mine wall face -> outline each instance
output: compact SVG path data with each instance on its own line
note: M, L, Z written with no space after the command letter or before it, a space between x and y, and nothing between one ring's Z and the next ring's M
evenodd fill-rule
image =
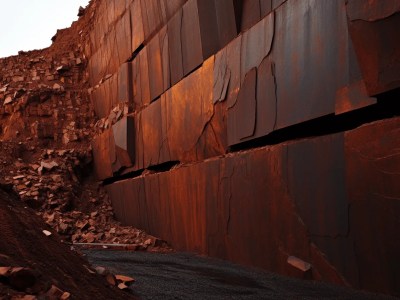
M92 143L97 178L105 183L117 217L124 223L142 228L168 241L175 249L198 252L296 277L328 281L364 289L400 295L400 202L399 119L400 47L396 30L400 24L400 1L262 0L134 0L96 1L93 28L86 51L89 58L90 96L103 131Z

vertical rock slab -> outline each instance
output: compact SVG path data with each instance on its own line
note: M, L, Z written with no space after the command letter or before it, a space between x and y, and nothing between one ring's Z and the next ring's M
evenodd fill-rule
M357 0L352 0L347 2L347 13L349 17L349 29L350 33L361 69L368 93L372 96L400 87L400 75L398 71L400 67L400 44L397 30L400 24L400 1L379 1L375 0L366 2Z
M95 138L92 142L94 169L98 180L104 180L113 176L113 164L115 160L116 155L115 154L114 139L112 130L106 130L100 135Z
M164 92L165 91L171 87L171 74L169 58L169 43L167 26L165 26L160 30L159 35L160 43L161 59L162 71L163 83L163 87L162 91Z
M368 106L377 103L376 98L370 97L368 95L365 82L364 82L361 71L355 51L349 35L348 30L343 33L347 35L348 42L347 71L345 75L345 80L346 84L342 87L339 87L336 93L335 114L337 115Z
M143 44L144 40L144 34L143 21L141 8L140 4L140 0L135 0L131 3L130 7L131 23L131 48L132 52L134 52Z
M351 227L349 223L350 214L349 210L350 202L348 196L345 178L346 170L344 146L344 135L341 133L292 143L287 146L288 150L288 187L291 198L296 206L298 214L308 229L310 238L327 259L344 277L347 281L356 286L358 285L358 268L352 239L349 235Z
M259 22L249 30L244 33L243 35L241 47L241 82L243 82L244 78L249 70L260 65L263 59L271 53L273 39L275 34L275 14L270 14Z
M215 56L214 74L213 95L213 103L226 101L228 108L235 104L241 84L241 66L240 62L241 52L242 36L239 36L219 52Z
M160 29L164 22L162 13L162 9L161 4L159 0L140 0L141 8L142 18L143 22L144 40L146 41L153 37L156 32Z
M144 50L147 50L149 71L148 72L149 76L150 96L150 100L153 101L163 93L163 73L162 58L160 40L160 35L158 34L151 39L149 43Z
M116 35L116 46L118 50L117 52L119 57L119 65L124 62L128 61L132 54L132 46L131 39L132 35L131 30L131 23L130 12L126 11L118 21L115 25Z
M193 70L200 65L203 61L203 56L202 49L200 28L199 17L197 5L197 0L189 0L183 7L182 17L181 32L182 49L183 63L183 67L184 75L187 75Z
M216 15L215 0L205 1L198 0L196 1L199 21L200 32L201 36L202 56L203 60L208 58L219 50L219 42L218 25Z
M133 165L135 157L135 133L134 120L132 116L127 116L122 119L113 125L112 128L114 140L116 155L116 161L119 164L114 167L117 171L123 167L129 167Z
M220 134L225 134L219 130L214 130L214 126L218 126L218 122L212 123L214 114L213 93L213 80L214 56L205 62L202 67L180 82L165 93L165 97L161 98L162 104L162 112L169 148L171 160L188 161L193 161L200 160L220 154L224 152Z
M242 32L243 32L247 30L253 26L255 24L260 21L261 17L260 12L261 14L260 1L261 0L242 0L242 7L241 28L240 26Z
M150 105L139 114L139 116L141 123L142 144L144 157L144 167L154 166L160 164L169 160L169 154L166 147L167 146L166 139L163 135L162 125L161 106L161 101L156 101Z
M263 18L267 15L273 10L272 5L273 0L260 0L260 9L261 19Z
M132 67L131 63L128 62L121 65L118 72L118 96L117 101L133 104L132 89Z
M95 110L96 114L99 118L103 118L108 116L112 108L118 104L119 91L118 90L118 76L115 74L98 86L98 88L93 91L91 95L91 100Z
M257 102L256 95L257 73L257 69L253 68L247 73L240 90L235 104L228 109L228 144L231 145L238 143L242 140L254 135L256 124Z
M345 133L345 149L347 170L346 175L346 182L350 203L350 228L353 239L359 273L360 288L396 294L400 294L399 269L399 262L400 242L398 231L400 224L399 214L400 208L400 187L398 183L400 178L400 159L399 146L400 122L399 118L385 120L365 125L357 129Z
M213 54L224 47L235 38L236 38L238 33L235 15L234 0L215 0L215 11L217 22L218 27L219 47Z
M347 58L343 59L347 54L348 50L347 46L348 40L346 36L346 16L344 4L340 1L314 0L305 1L287 1L275 10L275 31L273 51L272 55L276 68L277 95L278 103L277 129L306 121L333 113L335 108L336 93L337 89L346 85L343 75L347 73Z
M149 74L148 61L148 57L146 49L143 49L138 55L132 62L132 75L133 97L133 101L135 110L140 108L147 104L149 104L151 99L150 94Z
M168 40L169 54L170 70L171 82L172 86L174 85L182 79L184 74L183 67L182 44L181 38L182 16L182 10L179 10L171 19L168 23Z

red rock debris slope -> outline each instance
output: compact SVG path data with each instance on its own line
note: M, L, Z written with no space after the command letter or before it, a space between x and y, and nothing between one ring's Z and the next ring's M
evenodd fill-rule
M24 294L47 295L60 293L52 285L63 291L70 293L74 299L89 299L98 298L111 299L128 296L108 288L105 280L90 273L84 266L86 262L70 251L71 243L91 243L128 244L130 250L170 251L165 243L135 228L121 226L114 218L110 202L102 187L92 175L92 158L90 141L98 129L97 122L88 93L88 79L86 47L97 2L93 1L78 20L70 28L57 31L52 46L46 49L20 53L16 56L0 59L0 183L2 187L0 191L0 298L5 299ZM32 285L19 287L17 281L26 284L33 280ZM46 230L53 234L47 238L41 230ZM60 241L70 246L60 245Z

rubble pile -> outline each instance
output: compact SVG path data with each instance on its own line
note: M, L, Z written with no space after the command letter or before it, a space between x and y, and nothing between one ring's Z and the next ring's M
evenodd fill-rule
M53 39L53 45L47 49L19 53L19 55L0 59L0 150L2 154L0 161L0 183L12 187L26 206L35 209L53 231L61 235L66 243L87 243L124 244L131 250L170 251L166 243L155 238L138 229L122 226L114 220L113 212L110 201L102 187L92 176L92 156L90 143L94 135L110 127L128 114L128 106L122 102L112 110L109 116L100 120L96 119L90 97L91 90L88 83L87 58L84 54L96 1L91 4L92 14L85 14L88 8L80 11L80 21L74 23L70 29L59 30Z
M90 136L91 121L93 120L93 114L87 92L80 89L85 83L85 59L79 50L60 54L55 57L45 55L44 50L7 58L0 59L0 66L2 70L0 77L0 124L3 140L9 140L17 137L26 138L48 139L65 144L85 140Z
M87 172L91 165L92 159L90 149L83 150L67 149L60 150L44 149L36 162L27 163L20 159L15 162L8 175L4 176L4 183L12 187L26 205L38 210L38 215L42 216L44 220L49 226L63 237L65 242L80 243L91 243L124 244L131 250L165 251L168 247L164 242L157 239L136 228L121 226L119 222L115 221L111 204L103 188L96 183L82 184Z

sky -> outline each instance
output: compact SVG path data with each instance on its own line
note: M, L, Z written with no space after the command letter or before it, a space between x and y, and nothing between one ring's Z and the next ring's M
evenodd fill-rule
M90 0L0 0L0 57L5 57L18 54L18 51L23 50L25 51L45 48L51 45L51 39L58 29L69 27L73 21L77 20L77 15L79 6L86 7Z

